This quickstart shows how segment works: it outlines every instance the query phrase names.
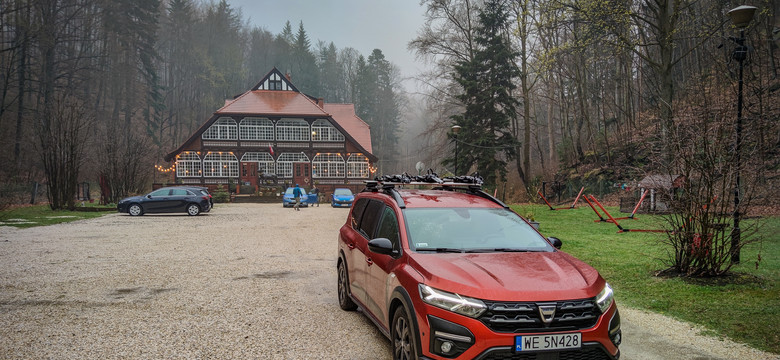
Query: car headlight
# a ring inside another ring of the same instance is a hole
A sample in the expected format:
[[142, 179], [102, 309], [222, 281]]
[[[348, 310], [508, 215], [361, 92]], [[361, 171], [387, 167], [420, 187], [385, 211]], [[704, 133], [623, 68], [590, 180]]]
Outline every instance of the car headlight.
[[606, 282], [604, 289], [597, 295], [596, 299], [596, 303], [602, 313], [606, 312], [606, 311], [613, 302], [613, 291], [609, 284]]
[[423, 284], [419, 284], [420, 295], [423, 301], [428, 304], [447, 310], [463, 315], [475, 318], [479, 317], [486, 309], [486, 305], [480, 300], [462, 296], [458, 294], [442, 291]]

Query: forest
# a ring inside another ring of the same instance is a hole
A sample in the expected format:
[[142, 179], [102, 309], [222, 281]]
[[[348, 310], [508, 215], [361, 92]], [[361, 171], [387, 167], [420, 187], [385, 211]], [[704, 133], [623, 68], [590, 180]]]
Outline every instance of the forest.
[[161, 170], [170, 166], [161, 159], [187, 138], [225, 102], [249, 89], [274, 67], [290, 75], [296, 86], [304, 93], [323, 98], [332, 103], [355, 103], [359, 116], [373, 127], [374, 152], [382, 154], [380, 163], [393, 162], [393, 148], [397, 144], [403, 97], [398, 70], [379, 49], [365, 55], [352, 48], [338, 48], [331, 42], [313, 43], [302, 22], [292, 25], [289, 21], [279, 34], [273, 34], [264, 28], [249, 26], [241, 14], [226, 1], [206, 2], [182, 0], [3, 0], [0, 12], [2, 50], [0, 54], [0, 134], [5, 139], [0, 146], [0, 180], [5, 204], [29, 200], [29, 184], [35, 181], [49, 185], [49, 202], [58, 207], [73, 207], [77, 182], [97, 182], [99, 177], [105, 178], [111, 190], [111, 202], [128, 194], [141, 192], [168, 175]]
[[[401, 85], [400, 70], [378, 49], [368, 54], [322, 41], [313, 44], [302, 22], [287, 25], [278, 35], [247, 23], [242, 13], [227, 1], [161, 0], [5, 0], [0, 8], [0, 134], [5, 138], [0, 151], [0, 180], [6, 195], [18, 188], [27, 193], [31, 181], [57, 185], [49, 194], [49, 201], [68, 207], [79, 182], [107, 178], [113, 199], [148, 188], [151, 183], [164, 178], [162, 156], [186, 138], [225, 101], [245, 91], [273, 67], [290, 74], [295, 84], [305, 93], [334, 102], [355, 103], [358, 115], [370, 125], [380, 172], [412, 171], [417, 160], [442, 174], [477, 172], [512, 201], [532, 200], [541, 183], [557, 181], [576, 189], [583, 184], [607, 192], [617, 184], [630, 184], [651, 173], [685, 174], [692, 178], [710, 175], [725, 199], [733, 191], [736, 176], [754, 204], [771, 205], [776, 195], [780, 146], [778, 58], [778, 2], [757, 0], [752, 21], [740, 31], [726, 14], [742, 2], [679, 0], [423, 0], [425, 23], [407, 45], [427, 70], [414, 76], [420, 90], [410, 94]], [[737, 115], [738, 84], [744, 84], [743, 112]], [[456, 136], [450, 129], [455, 124], [463, 130]]]

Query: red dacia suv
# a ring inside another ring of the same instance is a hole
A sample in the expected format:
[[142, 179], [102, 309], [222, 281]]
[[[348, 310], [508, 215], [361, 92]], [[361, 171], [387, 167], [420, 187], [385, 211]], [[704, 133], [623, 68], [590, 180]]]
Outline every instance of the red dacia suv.
[[394, 359], [618, 359], [621, 339], [620, 319], [611, 288], [595, 269], [559, 249], [562, 242], [555, 238], [545, 238], [525, 220], [500, 201], [481, 190], [479, 178], [460, 177], [441, 181], [430, 189], [403, 189], [417, 183], [369, 182], [365, 190], [358, 194], [344, 226], [340, 229], [337, 266], [339, 305], [344, 310], [361, 309], [391, 341]]

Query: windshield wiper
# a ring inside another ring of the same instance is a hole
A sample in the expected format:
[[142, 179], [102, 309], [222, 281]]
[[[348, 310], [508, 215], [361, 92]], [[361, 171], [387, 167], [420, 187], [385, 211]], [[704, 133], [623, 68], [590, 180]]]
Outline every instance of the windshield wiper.
[[451, 248], [446, 248], [440, 247], [438, 248], [417, 248], [414, 250], [419, 251], [433, 251], [439, 253], [463, 253], [464, 251], [463, 249]]
[[489, 248], [485, 249], [476, 249], [468, 250], [465, 252], [472, 253], [495, 252], [540, 252], [537, 250], [524, 249], [514, 248]]

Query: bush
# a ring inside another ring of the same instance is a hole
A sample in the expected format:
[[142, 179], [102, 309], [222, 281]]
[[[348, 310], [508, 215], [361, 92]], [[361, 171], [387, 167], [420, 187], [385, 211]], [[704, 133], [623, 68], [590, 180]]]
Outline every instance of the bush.
[[213, 201], [216, 203], [226, 203], [230, 202], [230, 195], [228, 191], [226, 190], [224, 185], [219, 185], [215, 191], [212, 194]]

